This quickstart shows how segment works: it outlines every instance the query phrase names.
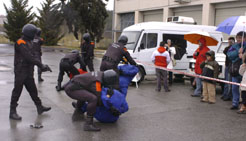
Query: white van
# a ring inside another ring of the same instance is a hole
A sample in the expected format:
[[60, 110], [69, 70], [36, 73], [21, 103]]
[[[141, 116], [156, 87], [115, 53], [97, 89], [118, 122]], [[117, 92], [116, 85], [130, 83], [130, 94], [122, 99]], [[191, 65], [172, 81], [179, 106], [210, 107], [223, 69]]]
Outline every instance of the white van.
[[144, 80], [144, 75], [155, 74], [155, 70], [153, 67], [147, 66], [141, 62], [151, 63], [151, 56], [154, 50], [158, 48], [161, 41], [166, 42], [168, 38], [172, 40], [172, 44], [176, 49], [176, 53], [175, 57], [176, 61], [176, 65], [174, 69], [182, 71], [189, 71], [189, 63], [193, 56], [194, 51], [198, 48], [198, 45], [192, 44], [184, 39], [184, 34], [185, 34], [191, 31], [203, 31], [210, 32], [208, 33], [219, 41], [217, 46], [208, 47], [216, 52], [221, 43], [223, 39], [222, 33], [215, 31], [216, 27], [212, 26], [196, 25], [182, 24], [163, 22], [144, 22], [146, 23], [141, 23], [130, 26], [124, 29], [121, 35], [124, 35], [128, 37], [128, 43], [126, 46], [133, 59], [135, 59], [141, 67], [139, 75], [139, 81]]

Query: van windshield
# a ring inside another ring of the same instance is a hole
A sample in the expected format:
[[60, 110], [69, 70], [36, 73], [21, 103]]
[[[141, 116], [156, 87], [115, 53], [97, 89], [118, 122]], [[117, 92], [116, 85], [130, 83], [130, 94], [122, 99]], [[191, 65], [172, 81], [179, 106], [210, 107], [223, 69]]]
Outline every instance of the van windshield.
[[129, 50], [134, 50], [134, 49], [136, 45], [136, 43], [139, 37], [140, 33], [140, 31], [125, 31], [120, 35], [124, 35], [128, 37], [128, 43], [124, 46]]

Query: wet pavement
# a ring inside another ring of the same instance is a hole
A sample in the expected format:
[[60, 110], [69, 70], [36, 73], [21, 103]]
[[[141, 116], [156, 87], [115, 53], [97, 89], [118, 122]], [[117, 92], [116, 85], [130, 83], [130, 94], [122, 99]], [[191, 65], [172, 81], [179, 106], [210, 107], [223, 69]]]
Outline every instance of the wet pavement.
[[[174, 83], [170, 88], [172, 92], [166, 93], [164, 91], [158, 92], [155, 91], [155, 77], [147, 77], [147, 80], [140, 84], [138, 90], [134, 85], [129, 87], [127, 98], [130, 110], [121, 116], [119, 120], [115, 123], [107, 124], [96, 122], [96, 125], [102, 128], [102, 132], [87, 132], [83, 131], [83, 126], [84, 120], [83, 116], [76, 114], [71, 105], [72, 100], [63, 92], [57, 92], [55, 88], [57, 81], [59, 60], [64, 56], [64, 53], [56, 50], [45, 49], [43, 55], [43, 63], [49, 65], [53, 71], [52, 73], [47, 72], [43, 73], [44, 82], [40, 83], [37, 82], [37, 71], [35, 71], [35, 78], [39, 94], [44, 105], [53, 107], [51, 111], [39, 116], [37, 115], [36, 108], [29, 95], [24, 88], [19, 101], [18, 112], [22, 117], [22, 121], [17, 121], [9, 120], [9, 106], [11, 94], [13, 87], [14, 78], [13, 67], [13, 57], [14, 50], [12, 46], [6, 45], [0, 45], [0, 112], [0, 136], [2, 141], [82, 141], [94, 140], [97, 141], [124, 140], [131, 141], [133, 140], [169, 141], [241, 141], [246, 139], [246, 115], [240, 115], [233, 111], [229, 110], [231, 103], [220, 100], [220, 95], [217, 95], [217, 103], [210, 105], [205, 103], [201, 103], [199, 98], [194, 98], [189, 95], [194, 91], [190, 86], [188, 81], [184, 83]], [[100, 58], [95, 58], [94, 65], [97, 71], [100, 64]], [[29, 127], [34, 124], [43, 125], [43, 128], [38, 129]], [[63, 83], [68, 80], [65, 75]]]

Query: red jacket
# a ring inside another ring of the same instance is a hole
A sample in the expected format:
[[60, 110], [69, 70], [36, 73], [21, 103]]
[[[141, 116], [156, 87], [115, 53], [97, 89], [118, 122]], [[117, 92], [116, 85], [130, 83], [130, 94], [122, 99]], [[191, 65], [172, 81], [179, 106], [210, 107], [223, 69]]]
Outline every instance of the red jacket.
[[[202, 42], [203, 46], [199, 47], [195, 52], [194, 51], [193, 58], [196, 59], [195, 68], [195, 73], [198, 74], [202, 74], [202, 69], [200, 68], [200, 64], [206, 60], [206, 52], [210, 50], [206, 45], [206, 42], [204, 38], [202, 38], [201, 37], [200, 42]], [[197, 57], [196, 54], [198, 51], [199, 55]]]
[[169, 54], [164, 47], [160, 47], [155, 51], [153, 52], [152, 57], [151, 56], [153, 62], [154, 62], [156, 66], [167, 67], [168, 63], [170, 62], [170, 58]]

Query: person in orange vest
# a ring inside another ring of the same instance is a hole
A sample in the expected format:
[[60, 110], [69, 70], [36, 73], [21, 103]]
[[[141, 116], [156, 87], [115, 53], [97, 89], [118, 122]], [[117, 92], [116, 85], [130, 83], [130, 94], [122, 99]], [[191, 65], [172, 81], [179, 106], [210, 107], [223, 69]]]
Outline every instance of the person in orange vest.
[[[164, 67], [166, 68], [170, 61], [170, 56], [168, 52], [168, 50], [167, 52], [164, 46], [164, 42], [160, 42], [160, 46], [157, 50], [156, 49], [153, 53], [151, 57], [153, 63], [157, 66]], [[167, 76], [167, 71], [165, 70], [161, 70], [163, 69], [156, 68], [157, 84], [157, 86], [156, 91], [160, 92], [161, 88], [161, 81], [163, 78], [164, 84], [164, 86], [165, 92], [170, 92], [169, 87], [168, 89]]]
[[85, 33], [84, 35], [83, 33], [83, 38], [84, 42], [82, 43], [80, 48], [81, 48], [82, 57], [83, 57], [85, 64], [86, 65], [80, 68], [83, 68], [86, 72], [86, 66], [88, 66], [88, 67], [90, 71], [90, 72], [94, 71], [93, 63], [94, 55], [94, 42], [91, 42], [91, 38], [89, 33]]

